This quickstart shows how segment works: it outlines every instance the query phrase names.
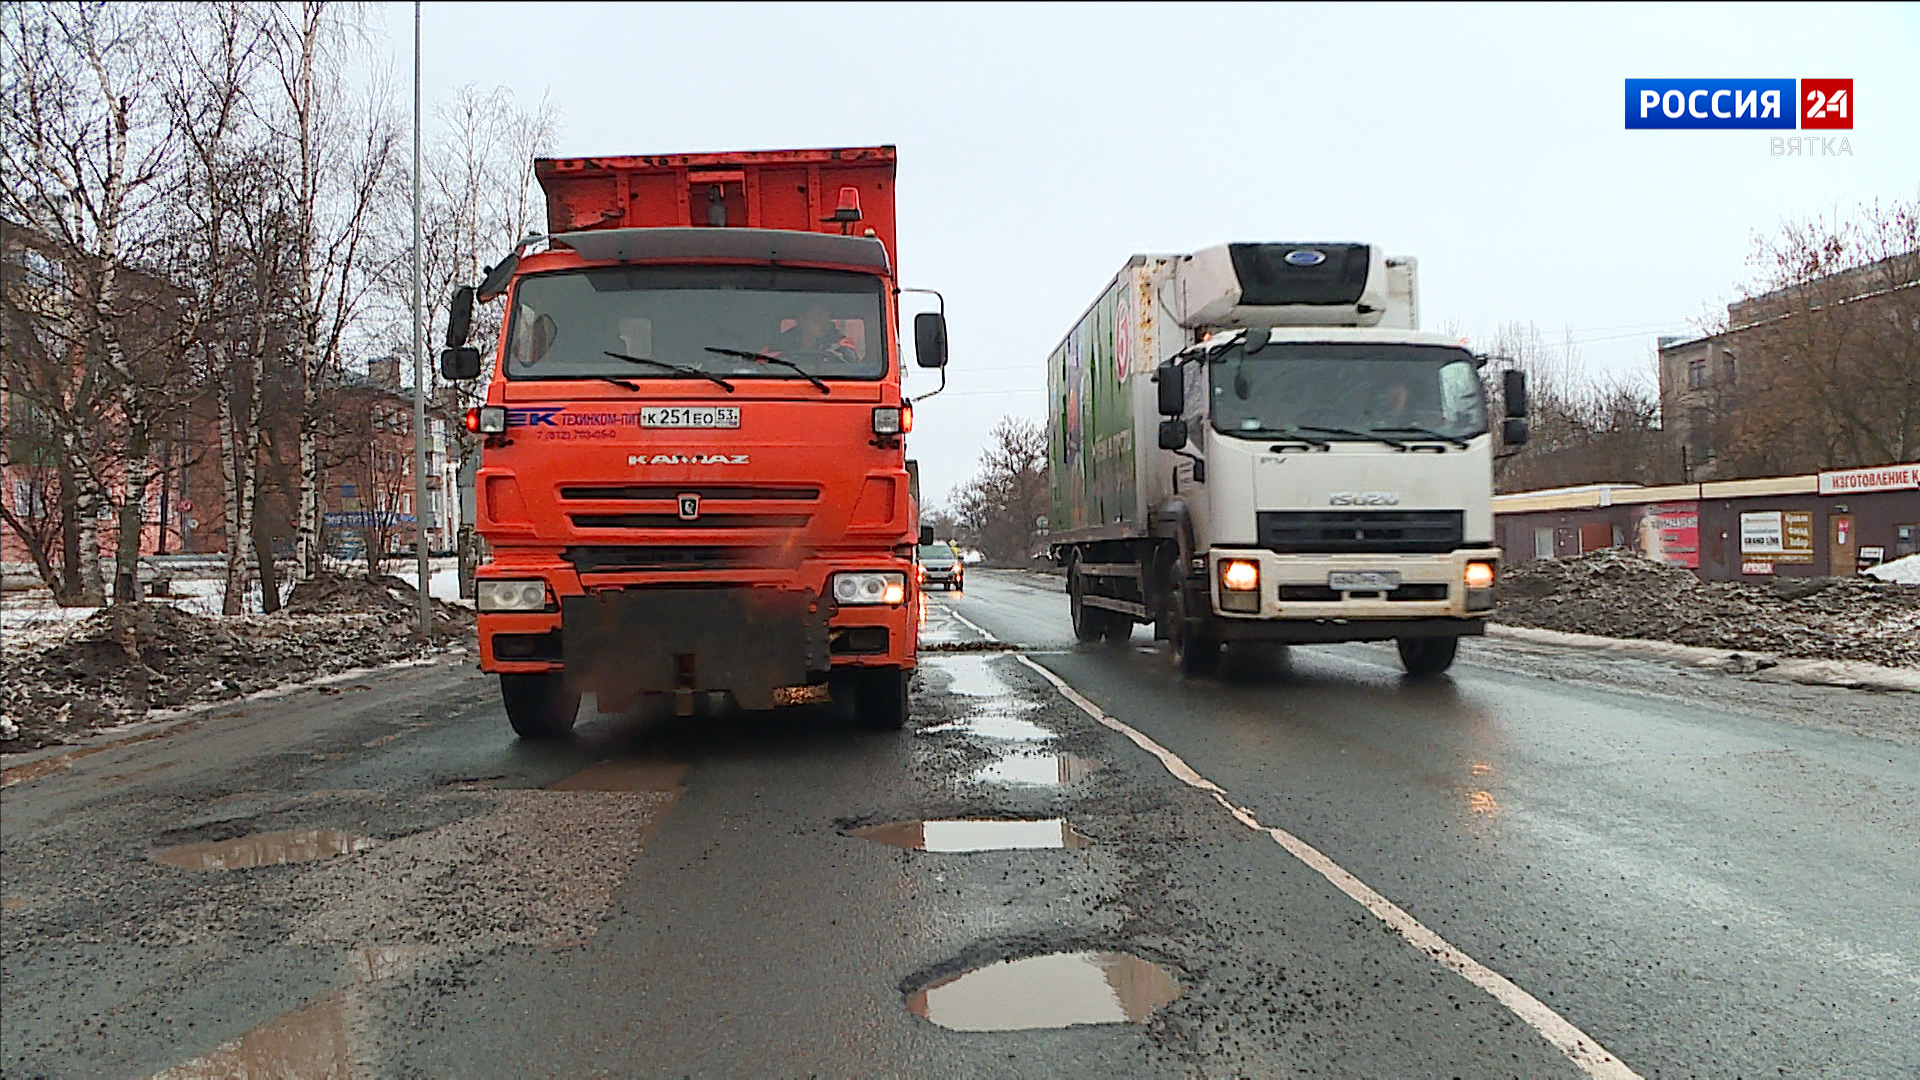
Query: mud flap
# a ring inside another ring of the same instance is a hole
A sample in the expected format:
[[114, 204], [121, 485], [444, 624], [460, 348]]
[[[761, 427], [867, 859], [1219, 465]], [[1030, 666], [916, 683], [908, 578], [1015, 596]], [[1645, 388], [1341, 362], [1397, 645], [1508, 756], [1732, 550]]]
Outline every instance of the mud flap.
[[814, 594], [766, 588], [658, 589], [607, 590], [565, 599], [562, 606], [562, 647], [567, 689], [620, 699], [644, 692], [729, 691], [745, 709], [771, 709], [776, 688], [805, 684], [830, 668], [828, 633], [831, 604]]

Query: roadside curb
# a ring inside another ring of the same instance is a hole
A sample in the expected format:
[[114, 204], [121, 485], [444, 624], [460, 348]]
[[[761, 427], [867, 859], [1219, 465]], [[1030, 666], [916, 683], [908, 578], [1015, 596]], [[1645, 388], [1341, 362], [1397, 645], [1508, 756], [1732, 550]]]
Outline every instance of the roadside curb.
[[1758, 680], [1855, 689], [1920, 693], [1920, 670], [1890, 667], [1858, 661], [1787, 659], [1759, 652], [1699, 647], [1646, 639], [1627, 639], [1489, 623], [1485, 635], [1532, 644], [1583, 649], [1642, 659], [1660, 660], [1750, 677]]
[[98, 734], [77, 744], [62, 744], [14, 754], [0, 754], [0, 790], [39, 778], [66, 767], [73, 762], [110, 749], [152, 740], [199, 726], [213, 710], [276, 698], [357, 678], [452, 661], [467, 661], [471, 656], [463, 653], [445, 653], [370, 667], [356, 668], [304, 681], [286, 683], [238, 697], [168, 710], [154, 710], [147, 719]]

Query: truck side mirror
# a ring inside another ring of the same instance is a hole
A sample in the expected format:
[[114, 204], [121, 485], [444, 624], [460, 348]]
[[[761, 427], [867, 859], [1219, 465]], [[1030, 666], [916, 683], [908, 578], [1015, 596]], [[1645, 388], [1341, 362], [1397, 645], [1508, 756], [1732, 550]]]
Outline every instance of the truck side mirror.
[[1158, 445], [1160, 449], [1170, 451], [1179, 451], [1187, 448], [1190, 438], [1187, 422], [1183, 419], [1169, 419], [1161, 422], [1158, 428]]
[[449, 321], [445, 345], [449, 349], [456, 349], [467, 344], [470, 336], [472, 313], [476, 289], [470, 286], [461, 286], [454, 291], [449, 304]]
[[914, 332], [916, 363], [923, 368], [944, 368], [948, 362], [947, 329], [943, 314], [938, 312], [924, 312], [916, 315], [914, 322]]
[[1505, 446], [1516, 447], [1525, 445], [1529, 438], [1529, 427], [1527, 419], [1523, 417], [1516, 417], [1505, 419], [1502, 429], [1502, 439]]
[[1156, 370], [1157, 398], [1158, 411], [1164, 416], [1180, 416], [1185, 410], [1184, 372], [1179, 366], [1169, 362], [1160, 364]]
[[481, 361], [479, 350], [475, 347], [463, 345], [444, 349], [440, 357], [440, 370], [442, 378], [452, 381], [465, 381], [475, 379], [480, 375]]
[[932, 545], [935, 541], [935, 534], [934, 527], [930, 524], [922, 524], [919, 530], [919, 545], [924, 546]]
[[1528, 412], [1526, 377], [1523, 371], [1509, 369], [1503, 372], [1503, 398], [1506, 418], [1524, 418]]

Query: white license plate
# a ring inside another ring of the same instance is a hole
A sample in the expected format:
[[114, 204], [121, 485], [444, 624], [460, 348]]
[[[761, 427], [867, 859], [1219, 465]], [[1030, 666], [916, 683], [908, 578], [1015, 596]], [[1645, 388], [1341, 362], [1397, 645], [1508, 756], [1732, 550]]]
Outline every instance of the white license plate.
[[1335, 591], [1390, 591], [1398, 588], [1401, 583], [1401, 576], [1399, 571], [1333, 571], [1328, 574], [1328, 588]]
[[740, 424], [740, 411], [738, 407], [650, 407], [641, 409], [641, 426], [657, 428], [738, 428]]

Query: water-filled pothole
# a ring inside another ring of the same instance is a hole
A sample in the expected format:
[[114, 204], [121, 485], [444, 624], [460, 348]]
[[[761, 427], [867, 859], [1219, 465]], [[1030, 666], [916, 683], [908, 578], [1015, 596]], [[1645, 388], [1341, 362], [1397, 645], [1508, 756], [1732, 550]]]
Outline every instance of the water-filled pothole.
[[371, 839], [333, 830], [299, 830], [254, 834], [226, 840], [202, 842], [155, 849], [152, 854], [154, 860], [164, 865], [196, 870], [223, 871], [319, 860], [361, 851], [374, 845]]
[[870, 826], [856, 830], [853, 835], [893, 846], [937, 853], [962, 853], [996, 850], [1079, 848], [1090, 846], [1093, 840], [1077, 831], [1063, 818], [1037, 820], [935, 820], [899, 822]]
[[1101, 763], [1074, 754], [1013, 754], [980, 769], [973, 774], [977, 781], [1002, 784], [1033, 786], [1058, 786], [1076, 783], [1101, 767]]
[[1037, 724], [1003, 712], [991, 712], [972, 715], [963, 719], [924, 728], [922, 733], [931, 734], [958, 732], [983, 738], [1020, 742], [1045, 742], [1055, 737], [1055, 733]]
[[906, 1004], [909, 1011], [947, 1029], [966, 1031], [988, 1031], [1063, 1028], [1081, 1024], [1144, 1023], [1157, 1009], [1180, 996], [1183, 988], [1167, 969], [1123, 952], [1071, 952], [1003, 961], [951, 976], [907, 995]]

